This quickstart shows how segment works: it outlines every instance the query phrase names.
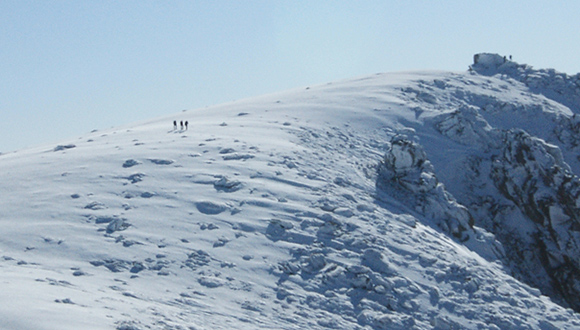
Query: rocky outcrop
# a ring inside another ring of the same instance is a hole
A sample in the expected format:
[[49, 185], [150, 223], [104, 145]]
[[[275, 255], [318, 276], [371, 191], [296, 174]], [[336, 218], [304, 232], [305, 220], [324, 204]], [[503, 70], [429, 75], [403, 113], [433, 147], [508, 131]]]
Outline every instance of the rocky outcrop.
[[[519, 64], [496, 54], [477, 54], [471, 67], [472, 73], [491, 77], [477, 80], [480, 84], [462, 85], [449, 80], [418, 81], [416, 86], [402, 89], [404, 100], [414, 106], [415, 119], [433, 129], [447, 139], [447, 145], [427, 140], [433, 138], [432, 131], [409, 130], [404, 133], [417, 136], [395, 136], [390, 142], [379, 168], [377, 187], [406, 206], [410, 207], [471, 248], [483, 233], [491, 233], [485, 244], [499, 240], [505, 254], [489, 252], [510, 267], [517, 278], [539, 289], [544, 294], [564, 305], [580, 312], [580, 179], [576, 174], [580, 172], [580, 115], [571, 115], [580, 112], [580, 74], [571, 76], [551, 70], [536, 70], [529, 66]], [[426, 149], [416, 141], [427, 141], [423, 145], [438, 146], [440, 150]], [[473, 250], [483, 256], [480, 244]], [[451, 149], [456, 158], [445, 155]]]
[[[564, 160], [560, 148], [519, 129], [503, 130], [491, 127], [483, 118], [476, 107], [464, 107], [435, 117], [432, 124], [440, 133], [454, 142], [481, 150], [477, 157], [471, 157], [469, 166], [462, 167], [463, 172], [456, 177], [469, 178], [470, 182], [465, 184], [464, 201], [475, 218], [476, 224], [492, 231], [505, 247], [513, 269], [524, 281], [541, 289], [543, 293], [576, 310], [580, 310], [580, 181]], [[555, 135], [566, 145], [577, 145], [579, 120], [575, 117], [561, 117], [562, 124]], [[490, 188], [495, 187], [496, 194]], [[478, 189], [477, 185], [485, 188]]]
[[[563, 160], [559, 149], [520, 130], [511, 130], [505, 133], [505, 143], [502, 151], [492, 162], [491, 179], [502, 195], [514, 203], [527, 218], [534, 223], [535, 229], [531, 237], [518, 239], [519, 243], [529, 241], [528, 245], [520, 248], [533, 251], [550, 279], [550, 283], [536, 283], [546, 292], [553, 291], [575, 309], [580, 311], [580, 179], [571, 173], [570, 168]], [[527, 262], [531, 262], [535, 258], [530, 258]]]
[[580, 145], [580, 115], [574, 115], [571, 117], [563, 117], [559, 118], [558, 124], [554, 130], [554, 132], [558, 140], [568, 147], [570, 149], [577, 150]]
[[387, 190], [392, 188], [397, 191], [396, 195], [408, 204], [413, 205], [418, 212], [435, 221], [444, 230], [463, 242], [470, 238], [469, 233], [473, 225], [473, 219], [466, 208], [458, 203], [445, 189], [444, 185], [437, 179], [432, 165], [422, 147], [402, 136], [395, 136], [391, 141], [390, 146], [379, 168], [378, 186]]

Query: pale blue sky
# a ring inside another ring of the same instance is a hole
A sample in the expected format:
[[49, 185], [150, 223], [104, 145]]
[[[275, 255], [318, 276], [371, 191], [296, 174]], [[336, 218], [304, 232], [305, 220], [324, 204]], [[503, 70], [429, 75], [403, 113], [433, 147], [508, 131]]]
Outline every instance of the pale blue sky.
[[539, 68], [552, 68], [570, 74], [580, 73], [578, 32], [580, 28], [580, 1], [464, 1], [398, 1], [278, 1], [274, 0], [236, 1], [173, 1], [0, 0], [0, 153], [80, 136], [94, 129], [102, 129], [257, 95], [375, 73], [426, 69], [460, 71], [466, 70], [476, 52], [493, 52], [513, 56], [515, 61]]

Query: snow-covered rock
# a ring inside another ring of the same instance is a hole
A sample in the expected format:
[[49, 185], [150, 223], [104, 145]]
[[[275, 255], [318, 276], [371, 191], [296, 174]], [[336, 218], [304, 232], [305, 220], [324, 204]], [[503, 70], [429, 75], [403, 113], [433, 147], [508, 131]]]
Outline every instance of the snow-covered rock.
[[[580, 233], [580, 178], [572, 174], [568, 165], [564, 163], [559, 149], [527, 134], [518, 130], [506, 131], [504, 150], [492, 163], [491, 177], [499, 191], [508, 199], [514, 203], [525, 216], [537, 228], [532, 232], [520, 233], [520, 235], [530, 235], [530, 237], [516, 237], [519, 251], [530, 251], [538, 257], [526, 258], [527, 266], [535, 270], [526, 276], [534, 279], [535, 284], [545, 292], [554, 293], [576, 309], [580, 309]], [[538, 278], [536, 272], [539, 267], [544, 269], [541, 273], [546, 273], [550, 279]], [[537, 262], [537, 267], [532, 266]]]
[[479, 147], [488, 152], [490, 148], [498, 148], [501, 142], [498, 130], [493, 128], [484, 118], [474, 106], [462, 106], [461, 108], [449, 113], [445, 113], [434, 118], [435, 126], [439, 132], [456, 142], [466, 145], [474, 145]]
[[401, 195], [403, 201], [411, 204], [422, 214], [438, 222], [443, 229], [461, 240], [469, 239], [468, 229], [472, 229], [474, 222], [467, 209], [458, 203], [445, 189], [444, 185], [440, 183], [435, 174], [434, 169], [422, 147], [402, 136], [395, 136], [391, 141], [390, 146], [379, 169], [378, 187], [387, 191], [393, 188], [403, 189]]
[[564, 73], [558, 72], [553, 69], [545, 69], [535, 70], [531, 66], [524, 64], [519, 64], [497, 54], [482, 53], [474, 55], [474, 63], [470, 68], [480, 74], [492, 76], [497, 75], [511, 78], [524, 83], [532, 92], [541, 94], [566, 106], [576, 113], [580, 112], [580, 73], [571, 76]]

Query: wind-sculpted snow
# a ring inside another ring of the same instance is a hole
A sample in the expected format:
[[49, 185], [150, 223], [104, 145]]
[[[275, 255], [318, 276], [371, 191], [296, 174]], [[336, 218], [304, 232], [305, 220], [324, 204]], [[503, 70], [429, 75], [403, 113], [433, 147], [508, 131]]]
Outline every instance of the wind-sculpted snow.
[[485, 119], [480, 115], [478, 110], [472, 106], [465, 106], [450, 113], [446, 113], [434, 118], [435, 126], [439, 132], [456, 142], [466, 145], [475, 145], [487, 151], [491, 148], [498, 148], [501, 143], [501, 138], [498, 133], [498, 131], [493, 129]]
[[[75, 140], [2, 155], [0, 159], [0, 219], [3, 231], [0, 237], [0, 328], [5, 329], [399, 329], [579, 329], [580, 316], [567, 306], [577, 307], [577, 239], [578, 200], [577, 120], [568, 107], [514, 79], [492, 73], [497, 61], [483, 61], [492, 65], [488, 74], [431, 72], [383, 74], [290, 91], [172, 115], [148, 122], [102, 132], [96, 131]], [[191, 123], [186, 131], [172, 129], [175, 119]]]

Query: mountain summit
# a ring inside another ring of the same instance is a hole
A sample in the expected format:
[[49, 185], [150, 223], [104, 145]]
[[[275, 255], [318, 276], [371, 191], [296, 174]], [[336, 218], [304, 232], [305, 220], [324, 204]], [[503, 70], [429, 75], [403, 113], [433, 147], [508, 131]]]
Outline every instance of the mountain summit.
[[[288, 91], [185, 112], [129, 126], [93, 132], [77, 139], [1, 155], [0, 244], [0, 328], [5, 329], [536, 329], [580, 329], [580, 179], [580, 119], [580, 75], [571, 76], [551, 70], [537, 70], [495, 54], [477, 54], [467, 72], [412, 72], [381, 74]], [[174, 121], [188, 121], [187, 130], [173, 125]]]

